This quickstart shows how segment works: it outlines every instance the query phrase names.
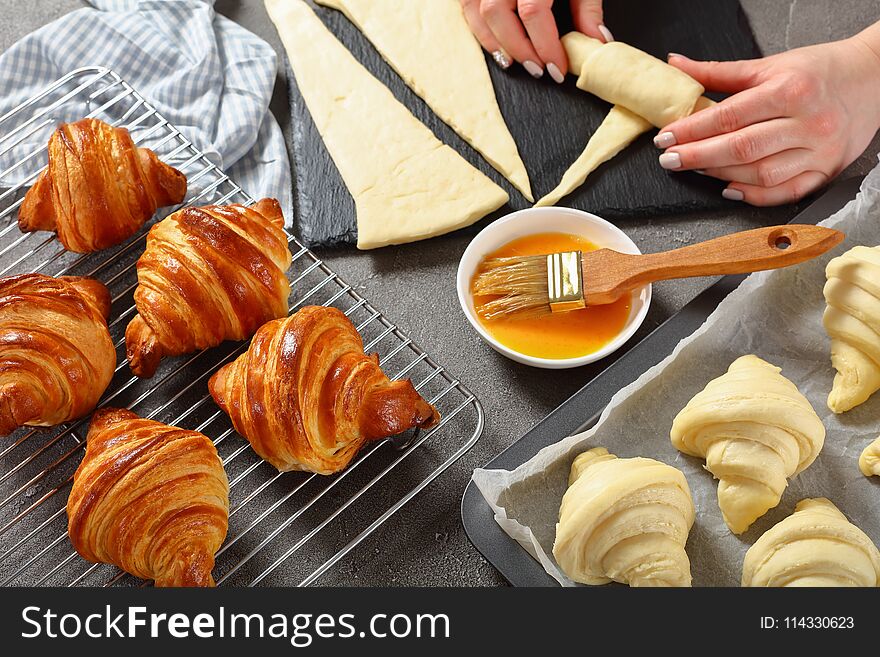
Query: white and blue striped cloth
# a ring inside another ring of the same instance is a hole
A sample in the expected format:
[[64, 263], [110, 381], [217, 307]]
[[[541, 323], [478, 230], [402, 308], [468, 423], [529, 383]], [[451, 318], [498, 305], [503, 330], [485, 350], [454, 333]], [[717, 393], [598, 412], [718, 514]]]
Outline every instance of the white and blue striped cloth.
[[116, 71], [253, 197], [271, 196], [279, 199], [287, 221], [291, 220], [291, 175], [283, 135], [269, 108], [276, 72], [276, 53], [266, 42], [214, 11], [213, 0], [88, 0], [94, 6], [76, 10], [26, 36], [0, 56], [0, 116], [68, 72], [87, 65], [103, 65]]

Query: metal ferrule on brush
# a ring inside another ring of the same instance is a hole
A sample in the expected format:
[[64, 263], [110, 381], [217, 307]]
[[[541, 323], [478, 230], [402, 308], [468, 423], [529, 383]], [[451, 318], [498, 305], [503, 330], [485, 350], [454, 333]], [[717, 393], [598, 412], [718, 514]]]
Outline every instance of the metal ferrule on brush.
[[547, 256], [548, 290], [550, 308], [552, 312], [561, 312], [578, 309], [585, 307], [582, 263], [582, 251], [576, 251], [551, 254]]

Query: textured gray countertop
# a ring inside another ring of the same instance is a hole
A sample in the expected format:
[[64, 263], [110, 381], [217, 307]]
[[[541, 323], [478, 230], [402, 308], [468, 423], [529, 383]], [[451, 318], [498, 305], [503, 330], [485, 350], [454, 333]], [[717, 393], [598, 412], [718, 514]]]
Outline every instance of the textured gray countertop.
[[[319, 253], [329, 264], [475, 392], [485, 407], [487, 418], [485, 433], [474, 449], [319, 582], [324, 585], [503, 585], [502, 577], [473, 549], [464, 533], [459, 516], [460, 497], [472, 471], [503, 450], [610, 362], [564, 372], [541, 371], [515, 364], [486, 347], [467, 324], [458, 307], [454, 287], [455, 269], [469, 238], [452, 235], [417, 244], [366, 253], [346, 249]], [[847, 36], [880, 18], [880, 7], [875, 0], [741, 0], [764, 54]], [[786, 222], [797, 212], [796, 206], [761, 210], [744, 206], [733, 212], [656, 217], [631, 221], [628, 232], [643, 251], [655, 251], [683, 245], [738, 230]], [[28, 3], [12, 0], [0, 0], [0, 50], [5, 50], [20, 37], [71, 10], [85, 5], [79, 0], [44, 0]], [[656, 284], [650, 316], [631, 344], [650, 332], [708, 285], [706, 279]], [[270, 42], [281, 53], [281, 44], [260, 0], [216, 0], [216, 9]], [[284, 78], [278, 75], [272, 109], [284, 130], [290, 130]], [[876, 139], [865, 153], [843, 176], [867, 173], [880, 151], [880, 139]], [[283, 574], [274, 583], [285, 584]]]

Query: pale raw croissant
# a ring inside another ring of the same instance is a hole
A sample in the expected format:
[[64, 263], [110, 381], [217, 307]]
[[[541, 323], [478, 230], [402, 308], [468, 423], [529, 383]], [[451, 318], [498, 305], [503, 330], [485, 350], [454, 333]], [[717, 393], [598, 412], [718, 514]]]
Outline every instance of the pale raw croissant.
[[824, 291], [827, 306], [823, 319], [824, 326], [831, 339], [831, 362], [837, 371], [827, 405], [834, 413], [843, 413], [864, 402], [880, 388], [880, 247], [856, 246], [844, 254], [830, 261], [826, 269], [827, 281]]
[[217, 346], [225, 340], [248, 339], [264, 322], [287, 315], [290, 286], [285, 273], [292, 260], [284, 230], [280, 206], [275, 199], [263, 199], [250, 208], [240, 205], [183, 208], [152, 227], [147, 237], [146, 250], [137, 262], [138, 284], [134, 297], [138, 312], [127, 327], [125, 338], [132, 373], [142, 377], [152, 377], [162, 356], [184, 354]]
[[577, 582], [596, 585], [615, 581], [634, 586], [663, 586], [686, 587], [691, 585], [690, 563], [684, 547], [695, 518], [695, 510], [687, 482], [682, 472], [672, 466], [647, 458], [618, 458], [603, 448], [594, 448], [579, 455], [572, 465], [568, 488], [562, 500], [553, 553], [558, 564], [568, 577]]
[[859, 460], [859, 466], [861, 471], [865, 476], [880, 475], [880, 437], [878, 437], [862, 451]]
[[76, 473], [67, 506], [69, 536], [76, 551], [88, 561], [113, 564], [138, 577], [155, 581], [156, 586], [213, 586], [214, 555], [226, 537], [228, 522], [228, 480], [213, 443], [204, 435], [139, 417], [132, 411], [106, 408], [95, 412], [88, 434], [86, 454]]
[[364, 355], [362, 339], [349, 319], [338, 309], [309, 305], [288, 318], [269, 322], [258, 330], [247, 352], [215, 373], [209, 381], [209, 390], [215, 401], [231, 418], [236, 430], [249, 441], [258, 455], [282, 471], [302, 470], [328, 474], [344, 469], [366, 441], [397, 435], [413, 427], [429, 428], [437, 423], [440, 414], [420, 396], [409, 380], [390, 381], [378, 366], [378, 357]]
[[674, 420], [671, 435], [672, 445], [686, 454], [706, 459], [706, 467], [718, 480], [718, 503], [725, 521], [733, 533], [741, 534], [758, 518], [779, 503], [788, 478], [804, 470], [816, 459], [824, 443], [825, 431], [823, 424], [808, 401], [791, 382], [780, 374], [780, 369], [752, 355], [740, 357], [731, 364], [726, 374], [712, 381], [686, 405]]
[[48, 167], [38, 178], [23, 200], [18, 219], [20, 229], [25, 232], [40, 230], [56, 231], [58, 238], [67, 250], [81, 253], [97, 251], [120, 243], [138, 231], [159, 207], [181, 203], [186, 194], [187, 181], [182, 173], [160, 161], [153, 151], [135, 145], [126, 129], [113, 127], [95, 118], [60, 125], [50, 138], [48, 146], [49, 160]]
[[0, 279], [0, 435], [9, 434], [21, 425], [49, 426], [84, 416], [92, 410], [111, 381], [116, 364], [116, 353], [106, 322], [110, 309], [110, 296], [106, 287], [96, 280], [79, 277], [51, 277], [38, 274], [28, 274]]
[[742, 577], [742, 587], [875, 587], [880, 585], [880, 553], [869, 537], [845, 517], [832, 502], [824, 498], [800, 500], [792, 514], [764, 533], [746, 553]]

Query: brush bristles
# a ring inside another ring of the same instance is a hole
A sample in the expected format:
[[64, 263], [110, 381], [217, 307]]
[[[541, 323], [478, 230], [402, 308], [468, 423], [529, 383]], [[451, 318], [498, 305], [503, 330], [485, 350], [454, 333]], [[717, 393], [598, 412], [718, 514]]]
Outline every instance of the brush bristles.
[[547, 265], [547, 256], [526, 256], [489, 259], [483, 262], [473, 284], [476, 312], [484, 318], [490, 320], [514, 315], [518, 318], [540, 316], [550, 313]]

